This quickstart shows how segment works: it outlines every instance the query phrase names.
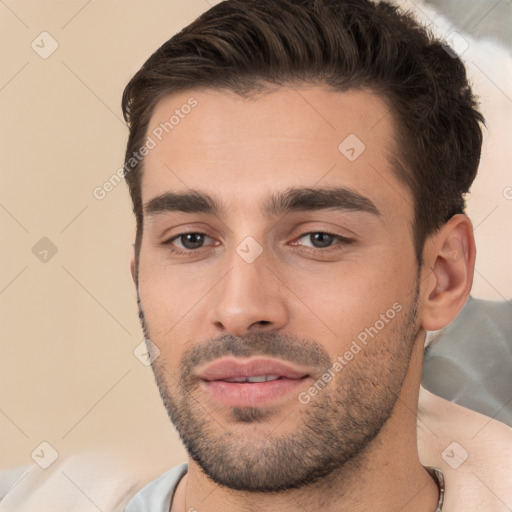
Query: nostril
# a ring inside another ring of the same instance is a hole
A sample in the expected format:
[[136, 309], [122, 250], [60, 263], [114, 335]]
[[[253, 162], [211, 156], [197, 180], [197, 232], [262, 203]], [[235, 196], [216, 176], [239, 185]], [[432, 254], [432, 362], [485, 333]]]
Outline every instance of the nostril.
[[261, 321], [255, 322], [256, 324], [265, 325], [269, 324], [272, 322], [263, 320]]

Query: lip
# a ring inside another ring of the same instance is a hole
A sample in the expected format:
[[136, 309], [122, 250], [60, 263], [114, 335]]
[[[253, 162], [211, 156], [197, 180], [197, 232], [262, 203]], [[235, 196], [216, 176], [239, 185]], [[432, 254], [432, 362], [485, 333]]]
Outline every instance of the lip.
[[292, 379], [300, 379], [308, 375], [308, 372], [275, 359], [265, 358], [252, 358], [244, 360], [237, 358], [230, 357], [217, 360], [207, 365], [203, 370], [198, 373], [198, 377], [207, 381], [216, 381], [234, 378], [269, 375], [277, 375], [283, 378]]
[[[303, 385], [309, 374], [304, 370], [274, 359], [264, 358], [254, 358], [243, 360], [236, 358], [223, 358], [208, 365], [197, 374], [201, 381], [202, 388], [217, 402], [230, 407], [257, 407], [267, 405], [283, 399]], [[262, 382], [227, 382], [226, 379], [263, 376], [264, 375], [279, 376], [279, 379]]]

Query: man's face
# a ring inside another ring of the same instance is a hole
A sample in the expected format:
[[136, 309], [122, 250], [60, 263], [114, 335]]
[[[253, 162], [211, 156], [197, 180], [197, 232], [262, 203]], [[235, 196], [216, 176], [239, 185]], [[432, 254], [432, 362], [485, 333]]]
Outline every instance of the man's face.
[[[157, 144], [145, 158], [142, 195], [145, 212], [138, 276], [140, 304], [147, 336], [161, 353], [153, 363], [156, 380], [170, 416], [193, 460], [215, 481], [232, 488], [265, 491], [297, 487], [327, 475], [365, 451], [390, 416], [407, 371], [413, 344], [418, 336], [418, 280], [412, 233], [413, 201], [409, 190], [396, 179], [387, 158], [397, 151], [392, 141], [394, 126], [386, 105], [376, 96], [366, 92], [332, 93], [321, 87], [285, 88], [247, 99], [225, 92], [196, 90], [167, 97], [157, 105], [147, 132]], [[195, 202], [165, 198], [164, 194], [188, 194], [197, 192]], [[161, 129], [174, 113], [172, 128]], [[213, 201], [197, 200], [197, 194], [208, 195]], [[336, 191], [337, 195], [318, 195], [321, 190]]]

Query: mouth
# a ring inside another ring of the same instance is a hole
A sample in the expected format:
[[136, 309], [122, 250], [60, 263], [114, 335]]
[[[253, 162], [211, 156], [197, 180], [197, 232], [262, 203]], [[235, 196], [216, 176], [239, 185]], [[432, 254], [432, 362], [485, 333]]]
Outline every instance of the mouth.
[[259, 375], [261, 376], [238, 377], [234, 377], [232, 378], [220, 379], [226, 382], [235, 382], [239, 383], [246, 382], [252, 383], [259, 382], [266, 382], [280, 379], [287, 378], [282, 376], [276, 375]]
[[197, 374], [201, 382], [203, 390], [215, 401], [224, 405], [232, 407], [259, 407], [290, 398], [291, 393], [298, 390], [310, 376], [307, 370], [299, 368], [275, 359], [261, 358], [240, 359], [236, 358], [223, 358], [208, 365]]

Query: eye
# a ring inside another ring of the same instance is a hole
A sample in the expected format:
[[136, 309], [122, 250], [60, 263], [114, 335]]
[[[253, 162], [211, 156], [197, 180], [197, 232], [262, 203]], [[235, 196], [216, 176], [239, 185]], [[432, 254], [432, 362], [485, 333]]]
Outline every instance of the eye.
[[[189, 252], [202, 247], [204, 243], [207, 239], [214, 240], [204, 233], [196, 232], [190, 232], [188, 233], [183, 233], [176, 236], [164, 243], [170, 246], [173, 251], [180, 253]], [[180, 251], [179, 249], [186, 249]]]
[[298, 243], [298, 245], [302, 245], [306, 247], [310, 247], [313, 249], [324, 249], [330, 247], [337, 241], [342, 245], [350, 244], [353, 240], [347, 238], [342, 236], [326, 232], [310, 232], [304, 234], [296, 240], [305, 239], [311, 243], [311, 246], [303, 243]]

